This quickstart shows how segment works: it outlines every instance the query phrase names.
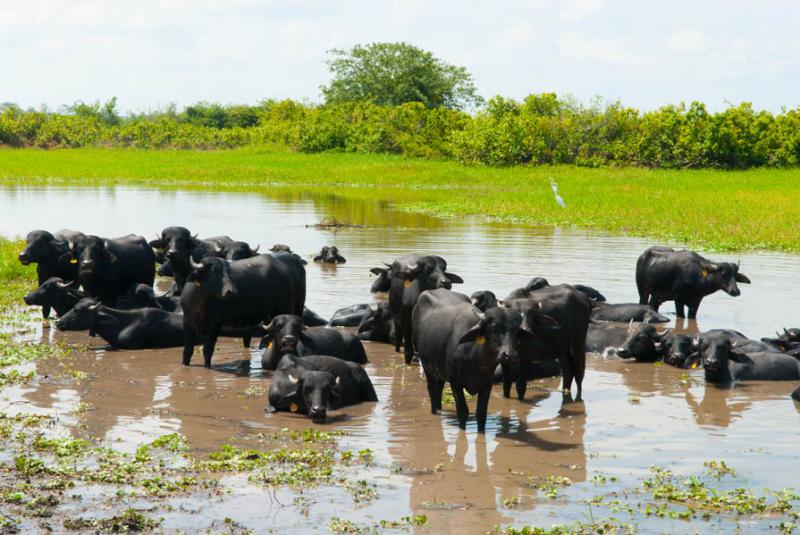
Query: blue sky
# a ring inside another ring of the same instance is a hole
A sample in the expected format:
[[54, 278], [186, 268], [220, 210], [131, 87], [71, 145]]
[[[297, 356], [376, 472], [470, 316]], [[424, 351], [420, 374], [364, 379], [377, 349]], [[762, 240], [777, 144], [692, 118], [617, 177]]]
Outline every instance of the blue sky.
[[325, 50], [378, 41], [406, 41], [431, 51], [447, 61], [468, 67], [484, 97], [498, 94], [518, 98], [532, 92], [570, 93], [584, 102], [596, 95], [643, 109], [681, 101], [702, 100], [715, 110], [745, 100], [772, 111], [800, 106], [800, 2], [763, 0], [759, 2], [705, 0], [701, 1], [541, 0], [476, 2], [444, 0], [352, 1], [154, 0], [0, 0], [0, 101], [16, 102], [26, 107], [45, 104], [53, 108], [79, 100], [104, 100], [116, 95], [122, 110], [147, 111], [175, 102], [180, 106], [202, 100], [229, 103], [255, 103], [265, 98], [319, 99], [319, 86], [328, 82]]

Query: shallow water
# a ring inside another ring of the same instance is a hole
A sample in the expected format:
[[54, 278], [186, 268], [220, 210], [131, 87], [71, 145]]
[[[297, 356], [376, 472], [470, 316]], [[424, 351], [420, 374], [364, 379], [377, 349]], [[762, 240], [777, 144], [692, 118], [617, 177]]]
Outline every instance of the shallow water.
[[[590, 519], [582, 499], [600, 491], [590, 481], [598, 473], [619, 477], [610, 490], [636, 485], [652, 464], [667, 466], [678, 472], [701, 471], [703, 461], [722, 458], [737, 469], [743, 484], [755, 488], [796, 486], [800, 413], [787, 394], [799, 383], [749, 383], [728, 391], [705, 385], [700, 370], [681, 378], [685, 370], [589, 357], [583, 402], [562, 405], [556, 378], [532, 383], [525, 402], [502, 399], [498, 387], [493, 393], [486, 436], [479, 436], [471, 419], [466, 433], [458, 430], [452, 405], [440, 416], [431, 416], [424, 381], [418, 366], [406, 366], [387, 344], [368, 344], [369, 372], [381, 401], [335, 411], [327, 428], [347, 431], [344, 446], [374, 450], [377, 466], [397, 468], [369, 474], [380, 485], [380, 500], [355, 510], [347, 500], [323, 494], [306, 517], [291, 508], [266, 508], [264, 490], [242, 482], [240, 494], [205, 505], [185, 504], [185, 510], [202, 509], [195, 517], [177, 512], [165, 516], [166, 528], [209, 526], [214, 519], [229, 515], [247, 527], [302, 531], [312, 525], [322, 532], [332, 514], [367, 523], [419, 512], [428, 515], [430, 532], [480, 532], [496, 524], [551, 523]], [[441, 254], [465, 281], [458, 291], [491, 289], [501, 297], [536, 274], [558, 282], [584, 283], [599, 289], [612, 302], [635, 302], [634, 266], [637, 257], [652, 241], [615, 237], [592, 231], [496, 225], [474, 220], [452, 221], [389, 210], [385, 203], [350, 203], [334, 198], [226, 193], [170, 192], [124, 188], [38, 189], [8, 187], [0, 190], [0, 234], [20, 237], [33, 228], [71, 228], [111, 237], [134, 232], [150, 238], [167, 225], [181, 224], [202, 235], [226, 235], [265, 247], [284, 242], [309, 260], [324, 244], [336, 244], [349, 262], [334, 268], [308, 264], [308, 306], [325, 317], [341, 306], [371, 301], [369, 269], [411, 250]], [[85, 344], [95, 347], [73, 365], [89, 376], [77, 387], [44, 381], [3, 391], [17, 410], [65, 415], [79, 401], [95, 406], [78, 417], [88, 433], [128, 451], [165, 433], [182, 432], [196, 449], [209, 450], [225, 442], [242, 442], [277, 428], [307, 428], [311, 421], [292, 414], [264, 414], [265, 396], [252, 395], [268, 385], [268, 379], [203, 369], [197, 351], [191, 368], [180, 366], [180, 351], [103, 351], [99, 341], [81, 334], [39, 329], [36, 336]], [[715, 259], [741, 261], [741, 270], [753, 280], [737, 299], [718, 293], [703, 301], [697, 322], [680, 326], [690, 329], [734, 328], [755, 338], [798, 323], [795, 312], [800, 291], [794, 282], [800, 256], [772, 254], [710, 255]], [[574, 483], [552, 501], [525, 485], [530, 475], [567, 477]], [[215, 363], [260, 357], [231, 339], [219, 345]], [[687, 531], [686, 522], [648, 519], [641, 525], [661, 531]], [[330, 216], [362, 227], [317, 230], [312, 225]], [[731, 523], [692, 523], [691, 530], [727, 531]], [[520, 504], [506, 509], [502, 499], [520, 495]], [[746, 529], [768, 529], [769, 520], [762, 520]], [[50, 362], [38, 361], [38, 372], [46, 376]], [[661, 310], [674, 317], [670, 302]]]

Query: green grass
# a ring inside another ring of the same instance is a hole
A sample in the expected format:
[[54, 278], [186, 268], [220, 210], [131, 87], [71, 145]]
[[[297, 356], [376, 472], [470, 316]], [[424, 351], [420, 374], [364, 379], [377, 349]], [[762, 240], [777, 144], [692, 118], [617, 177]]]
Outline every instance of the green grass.
[[24, 266], [18, 262], [17, 256], [24, 246], [24, 242], [10, 240], [0, 237], [0, 314], [15, 305], [22, 304], [21, 298], [27, 292], [36, 287], [36, 271], [34, 266]]
[[[333, 195], [350, 200], [388, 201], [401, 210], [441, 216], [478, 216], [500, 221], [595, 228], [618, 234], [649, 236], [660, 242], [678, 242], [713, 250], [771, 250], [800, 251], [800, 170], [759, 169], [744, 171], [689, 170], [652, 170], [635, 168], [521, 167], [504, 168], [470, 167], [451, 162], [411, 159], [387, 155], [326, 153], [318, 154], [297, 154], [278, 147], [247, 148], [224, 151], [149, 151], [130, 149], [65, 149], [61, 150], [11, 149], [0, 150], [0, 181], [8, 183], [79, 185], [130, 185], [177, 189], [207, 189], [299, 195], [314, 193]], [[555, 203], [549, 178], [554, 178], [567, 205], [564, 210]]]

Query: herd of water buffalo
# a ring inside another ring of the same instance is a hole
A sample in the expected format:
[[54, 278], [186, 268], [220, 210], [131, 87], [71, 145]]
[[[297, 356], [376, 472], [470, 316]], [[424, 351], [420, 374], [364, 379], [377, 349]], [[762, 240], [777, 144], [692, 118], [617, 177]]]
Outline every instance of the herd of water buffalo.
[[[510, 397], [512, 384], [520, 401], [524, 397], [528, 380], [561, 374], [565, 400], [570, 401], [573, 381], [580, 400], [587, 351], [645, 362], [661, 361], [680, 368], [703, 367], [707, 382], [729, 385], [739, 380], [799, 380], [800, 372], [800, 329], [786, 329], [775, 337], [754, 341], [733, 330], [713, 330], [694, 336], [657, 330], [655, 325], [669, 320], [657, 312], [662, 303], [674, 300], [677, 317], [695, 318], [702, 298], [720, 289], [734, 297], [740, 293], [737, 283], [751, 283], [736, 264], [711, 261], [693, 252], [653, 246], [638, 258], [635, 274], [640, 303], [609, 304], [595, 288], [578, 284], [551, 285], [539, 276], [501, 300], [488, 289], [468, 296], [451, 290], [452, 284], [464, 282], [439, 255], [408, 254], [373, 270], [372, 293], [388, 293], [388, 300], [339, 309], [328, 322], [306, 308], [306, 262], [286, 245], [275, 245], [267, 255], [225, 236], [200, 239], [184, 227], [168, 227], [152, 242], [134, 234], [110, 240], [65, 229], [56, 233], [40, 230], [30, 232], [19, 262], [37, 265], [39, 287], [24, 297], [27, 305], [40, 305], [45, 319], [55, 310], [59, 330], [87, 330], [117, 349], [183, 347], [183, 365], [189, 365], [196, 345], [201, 345], [205, 366], [210, 367], [218, 336], [241, 338], [247, 348], [254, 337], [260, 338], [263, 369], [273, 371], [269, 394], [269, 409], [307, 414], [315, 421], [325, 420], [328, 410], [378, 398], [363, 365], [368, 361], [362, 341], [393, 343], [396, 351], [403, 349], [406, 365], [417, 358], [425, 372], [432, 414], [441, 409], [445, 382], [451, 384], [460, 428], [466, 428], [468, 409], [464, 391], [477, 396], [476, 420], [479, 432], [485, 429], [490, 392], [495, 381], [502, 383], [504, 397]], [[336, 264], [346, 261], [335, 246], [325, 246], [313, 261]], [[165, 295], [154, 294], [155, 274], [175, 279]], [[357, 327], [357, 334], [333, 327]], [[800, 387], [792, 395], [800, 400]]]

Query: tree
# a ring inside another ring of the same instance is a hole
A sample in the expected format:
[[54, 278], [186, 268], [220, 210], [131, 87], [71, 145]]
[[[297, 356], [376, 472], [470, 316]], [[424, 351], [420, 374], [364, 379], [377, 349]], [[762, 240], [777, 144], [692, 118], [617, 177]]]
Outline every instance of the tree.
[[333, 57], [326, 62], [333, 76], [330, 85], [320, 87], [326, 102], [369, 101], [382, 105], [396, 105], [408, 102], [420, 102], [430, 108], [442, 107], [456, 109], [461, 109], [481, 104], [483, 99], [478, 95], [472, 78], [465, 68], [449, 64], [435, 57], [431, 53], [406, 43], [377, 43], [355, 46], [349, 50], [333, 49], [328, 52]]

